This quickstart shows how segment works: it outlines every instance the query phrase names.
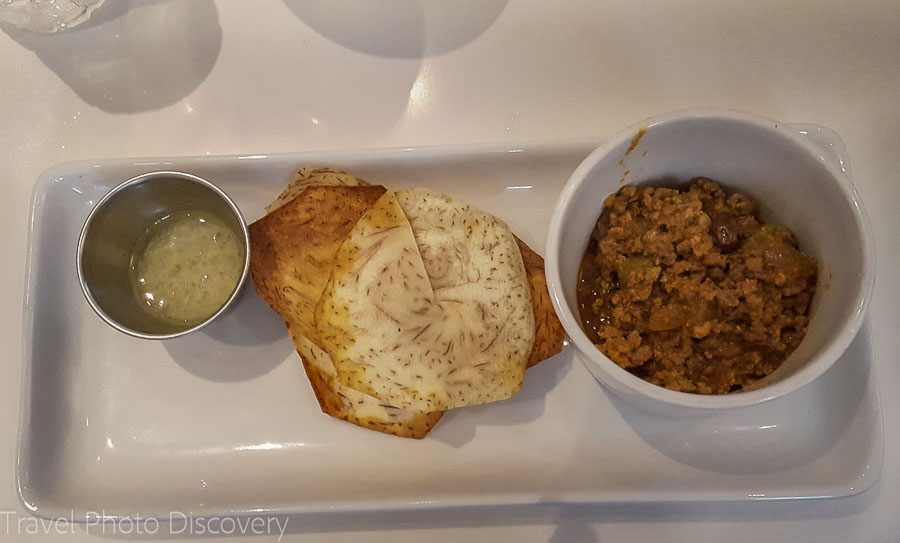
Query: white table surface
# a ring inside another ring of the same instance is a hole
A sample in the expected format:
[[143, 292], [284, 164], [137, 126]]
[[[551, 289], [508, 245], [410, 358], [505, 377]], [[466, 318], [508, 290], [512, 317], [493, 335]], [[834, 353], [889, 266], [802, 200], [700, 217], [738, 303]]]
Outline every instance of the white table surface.
[[[0, 35], [0, 195], [4, 258], [0, 307], [2, 311], [0, 385], [0, 538], [88, 540], [116, 535], [67, 526], [65, 535], [27, 535], [14, 481], [21, 366], [22, 307], [29, 198], [36, 177], [50, 165], [78, 159], [147, 156], [242, 154], [557, 139], [608, 136], [646, 116], [674, 109], [709, 106], [749, 110], [786, 122], [812, 122], [834, 128], [845, 140], [858, 187], [874, 224], [879, 263], [871, 317], [885, 428], [885, 460], [880, 482], [862, 496], [818, 502], [509, 507], [443, 511], [290, 517], [284, 541], [518, 541], [561, 542], [632, 540], [710, 541], [900, 541], [900, 417], [900, 368], [897, 364], [900, 312], [900, 250], [900, 4], [895, 0], [844, 2], [757, 0], [682, 1], [392, 0], [110, 0], [83, 29], [55, 36], [28, 35], [4, 26]], [[279, 533], [247, 538], [273, 542]]]

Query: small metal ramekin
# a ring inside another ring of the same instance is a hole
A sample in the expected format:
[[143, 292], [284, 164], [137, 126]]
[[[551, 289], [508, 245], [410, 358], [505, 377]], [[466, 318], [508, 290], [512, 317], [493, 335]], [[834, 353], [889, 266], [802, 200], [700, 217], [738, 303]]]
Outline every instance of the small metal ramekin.
[[[248, 228], [236, 204], [220, 189], [208, 181], [192, 174], [173, 171], [157, 171], [136, 176], [115, 187], [100, 200], [88, 215], [78, 241], [77, 264], [78, 277], [84, 294], [91, 307], [105, 322], [125, 334], [144, 339], [168, 339], [184, 335], [203, 328], [227, 310], [237, 298], [248, 276], [250, 256], [250, 248]], [[166, 214], [185, 210], [208, 211], [222, 218], [243, 243], [244, 255], [243, 269], [230, 297], [219, 309], [199, 323], [181, 326], [156, 318], [140, 306], [129, 281], [129, 270], [136, 241], [143, 232]]]

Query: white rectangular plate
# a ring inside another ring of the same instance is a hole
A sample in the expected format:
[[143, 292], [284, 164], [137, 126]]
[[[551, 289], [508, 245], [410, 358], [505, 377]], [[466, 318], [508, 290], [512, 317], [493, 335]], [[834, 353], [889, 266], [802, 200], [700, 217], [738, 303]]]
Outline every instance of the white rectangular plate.
[[262, 156], [99, 161], [64, 164], [47, 171], [35, 184], [26, 284], [23, 401], [19, 440], [18, 483], [23, 505], [42, 517], [76, 516], [98, 511], [109, 516], [168, 516], [171, 510], [199, 516], [261, 512], [392, 509], [437, 506], [556, 502], [698, 501], [832, 497], [854, 494], [871, 487], [881, 470], [882, 427], [868, 326], [832, 370], [804, 390], [766, 405], [704, 419], [668, 419], [645, 414], [614, 399], [584, 369], [569, 349], [529, 371], [523, 391], [508, 401], [450, 411], [428, 437], [420, 441], [402, 439], [359, 428], [321, 413], [281, 320], [249, 288], [226, 318], [193, 335], [163, 342], [134, 339], [113, 330], [92, 313], [79, 288], [75, 268], [76, 237], [92, 205], [110, 188], [135, 174], [162, 169], [182, 170], [208, 178], [232, 195], [250, 222], [258, 218], [300, 165], [330, 165], [393, 188], [425, 186], [469, 202], [500, 217], [539, 253], [543, 251], [545, 227], [557, 196], [570, 173], [597, 142], [576, 142]]

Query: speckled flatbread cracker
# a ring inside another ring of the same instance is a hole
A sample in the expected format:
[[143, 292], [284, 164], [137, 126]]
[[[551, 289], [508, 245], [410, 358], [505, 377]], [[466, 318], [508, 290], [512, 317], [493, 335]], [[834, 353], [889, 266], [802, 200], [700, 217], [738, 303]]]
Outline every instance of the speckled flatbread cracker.
[[[443, 408], [504, 399], [519, 390], [525, 369], [560, 352], [564, 335], [549, 300], [541, 257], [512, 235], [504, 223], [467, 205], [426, 189], [412, 189], [394, 194], [345, 173], [323, 168], [302, 168], [286, 190], [267, 208], [270, 214], [251, 225], [252, 272], [257, 291], [284, 319], [323, 413], [360, 426], [403, 437], [423, 438], [443, 416]], [[410, 365], [373, 364], [365, 349], [389, 353], [404, 352]], [[378, 285], [379, 275], [390, 284], [393, 270], [406, 277], [406, 284]], [[370, 285], [363, 297], [361, 288], [345, 281], [351, 274]], [[348, 292], [354, 303], [346, 304]]]
[[[323, 413], [358, 425], [402, 437], [422, 438], [441, 419], [442, 412], [431, 413], [415, 412], [393, 407], [377, 399], [338, 384], [331, 359], [309, 338], [315, 335], [313, 320], [315, 306], [328, 280], [334, 255], [356, 222], [386, 190], [380, 186], [361, 186], [346, 183], [342, 186], [307, 185], [289, 201], [281, 204], [272, 212], [250, 226], [251, 242], [251, 270], [256, 291], [285, 321]], [[329, 182], [321, 177], [316, 182]]]
[[256, 291], [283, 318], [297, 326], [302, 334], [309, 336], [314, 332], [313, 319], [314, 309], [328, 280], [334, 255], [356, 223], [386, 190], [377, 184], [357, 187], [339, 186], [314, 186], [302, 191], [299, 195], [249, 226], [251, 242], [251, 273]]
[[442, 411], [427, 413], [398, 408], [385, 403], [372, 396], [343, 385], [337, 381], [337, 376], [329, 355], [320, 349], [307, 338], [295, 330], [288, 323], [288, 329], [322, 411], [331, 416], [363, 427], [398, 436], [419, 439], [425, 437], [443, 415]]
[[565, 331], [554, 310], [547, 286], [543, 258], [534, 251], [517, 236], [516, 241], [522, 257], [530, 290], [535, 324], [535, 339], [528, 363], [528, 368], [562, 352], [565, 335]]
[[534, 340], [534, 319], [525, 269], [515, 240], [505, 224], [491, 216], [432, 191], [413, 189], [398, 196], [389, 190], [357, 224], [337, 254], [331, 279], [316, 310], [317, 332], [321, 347], [330, 354], [341, 383], [394, 405], [418, 411], [434, 411], [510, 398], [521, 388]]
[[289, 185], [276, 199], [265, 208], [267, 213], [271, 213], [300, 195], [306, 188], [314, 186], [355, 186], [368, 185], [369, 183], [345, 172], [322, 167], [303, 167], [297, 171]]

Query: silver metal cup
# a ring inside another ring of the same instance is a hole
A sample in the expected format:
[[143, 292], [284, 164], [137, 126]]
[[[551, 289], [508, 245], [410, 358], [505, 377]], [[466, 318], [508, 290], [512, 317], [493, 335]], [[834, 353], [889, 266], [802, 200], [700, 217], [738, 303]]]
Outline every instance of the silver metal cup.
[[[150, 339], [166, 339], [184, 335], [204, 327], [224, 312], [237, 298], [246, 280], [249, 269], [250, 249], [248, 228], [236, 204], [221, 190], [210, 182], [191, 174], [172, 171], [159, 171], [140, 175], [128, 180], [114, 188], [99, 201], [87, 217], [78, 242], [77, 265], [79, 280], [88, 303], [103, 320], [118, 330], [135, 337]], [[242, 242], [244, 252], [243, 269], [230, 297], [219, 309], [198, 324], [180, 325], [162, 320], [142, 308], [131, 286], [129, 272], [136, 242], [143, 233], [164, 215], [186, 210], [210, 212], [224, 220]]]

